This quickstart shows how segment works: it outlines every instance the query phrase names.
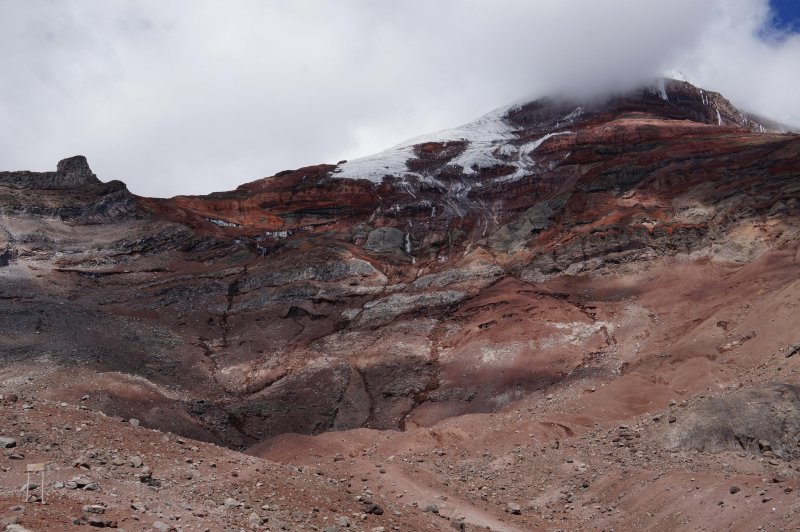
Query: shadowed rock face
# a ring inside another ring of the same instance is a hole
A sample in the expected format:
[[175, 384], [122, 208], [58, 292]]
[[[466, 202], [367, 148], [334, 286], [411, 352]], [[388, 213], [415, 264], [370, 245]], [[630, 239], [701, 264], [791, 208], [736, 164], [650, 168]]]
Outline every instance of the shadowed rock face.
[[712, 354], [692, 346], [674, 355], [681, 359], [716, 356], [717, 328], [703, 328], [715, 311], [698, 304], [679, 316], [647, 302], [648, 290], [656, 290], [648, 272], [699, 264], [714, 274], [686, 300], [714, 287], [728, 291], [729, 273], [764, 260], [776, 272], [788, 271], [798, 234], [800, 175], [800, 137], [775, 132], [740, 113], [725, 99], [682, 82], [668, 81], [599, 103], [543, 100], [495, 113], [457, 130], [430, 136], [365, 160], [286, 171], [219, 194], [158, 199], [134, 197], [121, 182], [99, 183], [82, 156], [60, 162], [56, 173], [0, 172], [0, 348], [16, 372], [45, 367], [44, 378], [59, 385], [42, 393], [79, 398], [91, 387], [94, 405], [109, 413], [139, 418], [145, 424], [240, 448], [284, 432], [315, 433], [361, 427], [388, 429], [430, 425], [456, 415], [498, 411], [541, 390], [590, 376], [640, 372], [648, 378], [663, 369], [652, 360], [676, 349], [661, 342], [676, 335], [695, 334]]
[[84, 156], [76, 156], [59, 161], [56, 172], [0, 172], [0, 213], [7, 216], [27, 216], [40, 219], [57, 219], [74, 223], [110, 223], [118, 218], [134, 214], [136, 207], [135, 199], [122, 182], [114, 181], [103, 183], [92, 173]]
[[15, 188], [40, 189], [67, 189], [101, 183], [91, 171], [85, 156], [80, 155], [59, 161], [56, 172], [45, 172], [41, 173], [25, 171], [13, 172], [0, 172], [0, 185]]
[[758, 454], [763, 454], [788, 461], [797, 457], [800, 440], [800, 387], [774, 383], [761, 385], [722, 396], [701, 401], [666, 435], [665, 446], [670, 450], [685, 449], [712, 452], [741, 449]]

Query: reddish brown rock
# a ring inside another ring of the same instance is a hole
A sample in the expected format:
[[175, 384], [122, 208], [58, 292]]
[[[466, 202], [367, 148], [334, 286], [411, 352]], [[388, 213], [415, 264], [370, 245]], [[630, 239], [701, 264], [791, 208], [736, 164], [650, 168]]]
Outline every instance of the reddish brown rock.
[[[444, 520], [418, 510], [433, 504], [457, 523], [504, 529], [570, 528], [664, 529], [792, 524], [800, 509], [785, 493], [769, 494], [782, 511], [760, 517], [726, 498], [733, 483], [749, 494], [761, 478], [777, 478], [775, 450], [759, 464], [726, 449], [724, 457], [663, 449], [667, 431], [689, 430], [704, 398], [767, 380], [797, 385], [795, 347], [800, 173], [800, 139], [740, 113], [721, 97], [676, 81], [599, 102], [536, 101], [374, 159], [291, 170], [209, 196], [156, 199], [133, 197], [119, 182], [99, 183], [80, 160], [66, 161], [52, 174], [13, 172], [0, 175], [0, 344], [5, 361], [0, 389], [9, 422], [0, 436], [15, 439], [26, 461], [56, 456], [60, 442], [110, 450], [87, 472], [120, 472], [113, 462], [144, 454], [149, 475], [103, 478], [98, 492], [156, 490], [175, 504], [189, 497], [195, 507], [182, 514], [242, 528], [253, 511], [272, 526], [288, 523], [325, 528], [315, 512], [339, 522], [329, 509], [343, 504], [351, 518], [372, 503], [388, 511], [367, 514], [368, 525], [437, 530]], [[281, 483], [247, 495], [250, 507], [235, 518], [219, 507], [226, 498], [245, 500], [235, 490], [273, 482], [251, 472], [268, 464], [255, 458], [243, 470], [229, 471], [224, 460], [245, 460], [234, 452], [187, 441], [166, 454], [158, 446], [167, 432], [303, 467], [276, 471]], [[227, 479], [226, 492], [194, 494], [192, 487], [210, 478]], [[299, 494], [323, 484], [333, 490], [323, 505]], [[59, 501], [46, 510], [67, 520], [68, 509], [97, 502], [83, 498], [78, 506]], [[91, 413], [91, 426], [78, 408], [142, 422], [139, 428]], [[128, 515], [109, 507], [107, 519], [134, 530]], [[697, 501], [719, 498], [725, 511], [713, 515]], [[726, 437], [725, 449], [736, 448], [736, 436]], [[692, 481], [699, 497], [683, 496]], [[303, 508], [276, 501], [301, 499]], [[719, 451], [707, 442], [694, 448]]]

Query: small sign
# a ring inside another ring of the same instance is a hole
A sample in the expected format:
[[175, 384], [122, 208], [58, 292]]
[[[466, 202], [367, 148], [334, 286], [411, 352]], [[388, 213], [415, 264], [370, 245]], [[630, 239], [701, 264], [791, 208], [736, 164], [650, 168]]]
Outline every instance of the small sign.
[[33, 463], [27, 464], [26, 469], [27, 481], [25, 485], [25, 502], [36, 502], [37, 498], [34, 496], [32, 501], [30, 496], [31, 486], [31, 473], [41, 473], [41, 483], [39, 487], [41, 494], [41, 503], [45, 505], [45, 474], [48, 464], [46, 463]]

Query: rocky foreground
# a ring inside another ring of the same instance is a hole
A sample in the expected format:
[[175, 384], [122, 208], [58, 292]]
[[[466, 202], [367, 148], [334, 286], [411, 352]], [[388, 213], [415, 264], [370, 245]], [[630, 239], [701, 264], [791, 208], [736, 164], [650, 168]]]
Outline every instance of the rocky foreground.
[[[0, 393], [2, 397], [2, 517], [12, 529], [63, 530], [100, 526], [140, 530], [346, 530], [508, 530], [794, 528], [800, 524], [798, 354], [800, 137], [734, 108], [724, 97], [672, 79], [597, 103], [542, 100], [497, 111], [460, 128], [422, 137], [368, 158], [283, 172], [227, 192], [165, 200], [136, 197], [120, 181], [100, 182], [81, 156], [62, 161], [54, 173], [0, 172]], [[25, 464], [48, 462], [46, 505], [24, 502]]]

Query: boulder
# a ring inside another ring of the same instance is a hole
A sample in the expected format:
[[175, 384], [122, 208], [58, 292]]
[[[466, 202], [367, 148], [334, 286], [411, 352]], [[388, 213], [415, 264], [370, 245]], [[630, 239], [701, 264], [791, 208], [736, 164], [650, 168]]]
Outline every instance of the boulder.
[[770, 383], [739, 390], [719, 397], [707, 398], [696, 403], [676, 422], [670, 426], [664, 438], [664, 446], [670, 450], [696, 450], [706, 452], [717, 452], [742, 449], [755, 454], [772, 453], [776, 458], [791, 460], [800, 456], [800, 387], [781, 383]]
[[388, 227], [381, 227], [370, 232], [366, 242], [362, 247], [366, 250], [377, 253], [399, 253], [404, 251], [405, 234], [396, 228]]

